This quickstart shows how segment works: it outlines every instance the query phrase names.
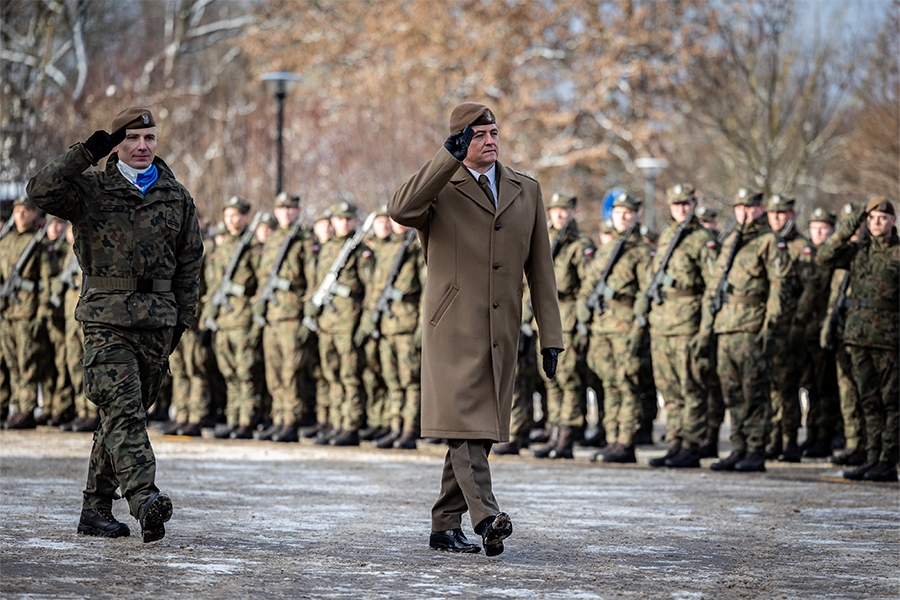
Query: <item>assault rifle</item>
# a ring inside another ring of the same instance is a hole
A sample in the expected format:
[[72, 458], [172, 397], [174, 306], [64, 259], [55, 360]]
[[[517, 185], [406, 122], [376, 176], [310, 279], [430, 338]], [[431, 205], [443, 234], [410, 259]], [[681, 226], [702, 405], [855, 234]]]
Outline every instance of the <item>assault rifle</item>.
[[688, 213], [683, 222], [679, 224], [675, 231], [672, 239], [649, 286], [644, 295], [647, 299], [652, 301], [659, 305], [663, 303], [665, 295], [661, 288], [666, 285], [671, 286], [675, 281], [665, 273], [673, 253], [680, 243], [686, 234], [687, 227], [689, 226], [693, 218], [696, 206], [696, 203]]
[[741, 223], [739, 228], [737, 228], [734, 239], [729, 249], [720, 279], [710, 305], [710, 311], [713, 318], [710, 322], [710, 329], [712, 329], [715, 317], [727, 301], [728, 275], [733, 265], [737, 253], [740, 248], [746, 224], [746, 221]]
[[33, 292], [36, 286], [35, 282], [22, 277], [22, 272], [31, 258], [38, 246], [44, 238], [49, 224], [49, 219], [35, 234], [24, 249], [9, 275], [0, 288], [0, 298], [5, 299], [9, 298], [17, 305], [20, 301], [17, 294], [18, 290], [23, 290], [27, 292]]
[[417, 234], [416, 229], [409, 229], [395, 257], [390, 271], [387, 277], [386, 283], [375, 305], [375, 309], [371, 317], [372, 322], [375, 327], [372, 334], [373, 338], [378, 339], [380, 336], [379, 326], [383, 315], [389, 317], [393, 316], [390, 308], [392, 302], [402, 299], [403, 293], [393, 288], [397, 278], [402, 267], [409, 248]]
[[570, 226], [574, 219], [574, 210], [572, 210], [560, 230], [551, 247], [551, 258], [555, 259], [562, 248], [562, 244]]
[[[254, 238], [256, 229], [262, 217], [262, 212], [257, 210], [250, 224], [245, 230], [239, 242], [235, 248], [226, 267], [222, 280], [211, 298], [211, 303], [218, 309], [224, 308], [229, 312], [234, 310], [229, 301], [230, 296], [242, 297], [245, 292], [245, 286], [235, 283], [232, 279], [244, 251]], [[215, 318], [207, 317], [204, 324], [207, 329], [214, 332], [219, 330]]]
[[637, 215], [635, 217], [630, 224], [624, 233], [616, 242], [614, 247], [597, 283], [594, 288], [586, 303], [595, 315], [602, 315], [604, 309], [601, 297], [612, 298], [614, 292], [606, 286], [607, 279], [615, 265], [623, 253], [625, 244], [632, 234], [638, 222]]
[[[362, 227], [358, 229], [354, 235], [347, 240], [321, 283], [311, 299], [312, 304], [320, 309], [327, 305], [334, 311], [333, 300], [334, 296], [349, 297], [350, 289], [337, 281], [338, 277], [348, 261], [352, 253], [356, 249], [370, 229], [376, 215], [376, 211], [372, 211], [365, 220]], [[314, 318], [307, 316], [302, 321], [303, 325], [312, 331], [317, 331], [318, 325]]]
[[[845, 326], [845, 321], [847, 305], [847, 293], [850, 282], [850, 268], [848, 268], [841, 280], [836, 298], [831, 308], [831, 312], [824, 324], [823, 336], [826, 341], [825, 349], [830, 351], [834, 350], [834, 337], [837, 330]], [[868, 235], [868, 228], [864, 224], [859, 236], [859, 242], [863, 241]]]
[[795, 226], [795, 221], [792, 217], [785, 225], [780, 232], [776, 234], [780, 239], [782, 241], [787, 241], [787, 239], [792, 233]]
[[[78, 261], [77, 256], [73, 255], [67, 263], [65, 268], [59, 273], [58, 278], [59, 282], [64, 286], [64, 291], [68, 289], [72, 289], [76, 288], [74, 279], [76, 275], [80, 274], [82, 270]], [[55, 293], [51, 293], [50, 302], [54, 307], [58, 308], [62, 303], [63, 299]]]
[[[298, 234], [302, 225], [302, 220], [298, 217], [292, 225], [290, 231], [282, 242], [280, 246], [271, 270], [261, 291], [260, 300], [265, 306], [270, 302], [276, 306], [279, 305], [275, 292], [276, 290], [285, 291], [290, 291], [290, 281], [278, 275], [291, 244]], [[252, 320], [259, 326], [264, 327], [268, 324], [264, 316], [255, 314]]]

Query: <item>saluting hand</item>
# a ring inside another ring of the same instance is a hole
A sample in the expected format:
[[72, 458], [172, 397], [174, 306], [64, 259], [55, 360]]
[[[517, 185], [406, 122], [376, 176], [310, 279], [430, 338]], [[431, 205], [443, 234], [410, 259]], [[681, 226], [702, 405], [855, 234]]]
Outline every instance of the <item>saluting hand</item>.
[[457, 160], [461, 161], [466, 158], [468, 148], [474, 135], [474, 131], [471, 125], [467, 125], [464, 129], [449, 136], [443, 145]]
[[84, 147], [90, 154], [93, 160], [96, 162], [110, 154], [110, 152], [124, 140], [126, 136], [126, 131], [125, 127], [121, 127], [111, 134], [103, 130], [95, 131], [84, 143]]

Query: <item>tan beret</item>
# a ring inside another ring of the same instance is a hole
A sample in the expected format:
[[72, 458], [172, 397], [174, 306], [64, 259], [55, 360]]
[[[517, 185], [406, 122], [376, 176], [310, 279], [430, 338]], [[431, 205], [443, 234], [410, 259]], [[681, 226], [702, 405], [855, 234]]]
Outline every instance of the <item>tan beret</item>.
[[148, 108], [136, 106], [124, 109], [112, 120], [111, 131], [115, 131], [123, 127], [127, 129], [143, 129], [152, 127], [156, 125], [152, 113]]
[[894, 205], [884, 197], [877, 196], [870, 199], [866, 205], [866, 212], [870, 213], [874, 211], [879, 211], [891, 215], [896, 215]]
[[495, 114], [486, 106], [480, 103], [472, 102], [466, 102], [458, 105], [451, 112], [449, 125], [451, 134], [461, 131], [468, 125], [476, 126], [481, 125], [496, 124]]

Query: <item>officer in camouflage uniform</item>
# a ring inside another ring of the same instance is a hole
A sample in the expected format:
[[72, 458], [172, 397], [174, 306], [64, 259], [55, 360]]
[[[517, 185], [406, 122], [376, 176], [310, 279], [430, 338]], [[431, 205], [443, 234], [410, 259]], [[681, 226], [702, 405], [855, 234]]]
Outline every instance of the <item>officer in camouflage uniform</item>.
[[[50, 217], [47, 229], [47, 242], [44, 246], [48, 254], [47, 259], [50, 270], [50, 280], [47, 282], [51, 289], [47, 304], [42, 305], [38, 311], [38, 318], [42, 321], [45, 334], [42, 341], [46, 342], [41, 355], [45, 357], [43, 369], [42, 386], [44, 403], [42, 409], [41, 421], [50, 426], [56, 427], [69, 422], [74, 411], [74, 398], [66, 367], [65, 344], [65, 315], [62, 297], [52, 295], [52, 287], [63, 267], [62, 261], [69, 247], [64, 236], [69, 224], [64, 220]], [[47, 358], [52, 357], [52, 363]]]
[[65, 319], [65, 344], [66, 367], [74, 398], [75, 416], [74, 420], [60, 425], [61, 431], [83, 432], [88, 431], [93, 432], [99, 424], [99, 414], [97, 406], [86, 398], [84, 392], [84, 368], [81, 361], [84, 355], [84, 338], [82, 326], [75, 318], [75, 311], [81, 294], [82, 284], [82, 272], [74, 248], [74, 230], [70, 223], [65, 233], [67, 247], [62, 262], [63, 272], [51, 285], [51, 297], [55, 294], [63, 299]]
[[[338, 289], [331, 306], [316, 307], [310, 300], [304, 306], [306, 317], [317, 319], [319, 350], [322, 372], [329, 385], [329, 404], [328, 423], [331, 429], [320, 432], [316, 439], [318, 445], [359, 446], [359, 431], [365, 423], [365, 402], [361, 389], [360, 352], [353, 339], [360, 320], [365, 292], [363, 273], [370, 268], [363, 254], [366, 250], [364, 244], [359, 244], [350, 255], [336, 282]], [[331, 222], [334, 235], [321, 246], [317, 260], [314, 278], [309, 289], [315, 290], [325, 278], [347, 241], [353, 237], [357, 220], [357, 207], [347, 202], [341, 202], [331, 207]]]
[[839, 431], [840, 417], [834, 352], [820, 347], [820, 332], [827, 312], [829, 292], [832, 270], [824, 268], [815, 261], [815, 255], [818, 249], [833, 232], [837, 215], [823, 207], [817, 207], [812, 211], [809, 221], [810, 247], [808, 252], [804, 250], [800, 274], [804, 284], [794, 321], [792, 336], [798, 336], [805, 347], [804, 370], [801, 377], [801, 386], [807, 390], [809, 409], [806, 420], [807, 438], [800, 447], [801, 455], [812, 458], [822, 458], [832, 456], [832, 440]]
[[239, 245], [249, 223], [250, 204], [235, 195], [226, 204], [223, 215], [228, 235], [210, 257], [208, 276], [208, 291], [203, 300], [203, 326], [214, 331], [214, 348], [218, 366], [227, 384], [226, 426], [217, 428], [213, 435], [218, 438], [250, 439], [262, 408], [262, 396], [252, 377], [260, 357], [257, 351], [262, 335], [262, 328], [252, 322], [251, 300], [259, 285], [257, 271], [258, 244], [254, 238], [242, 251], [231, 281], [237, 285], [236, 294], [228, 296], [232, 310], [214, 305], [212, 298], [221, 284], [227, 267]]
[[[168, 368], [168, 357], [184, 331], [194, 325], [202, 254], [202, 243], [192, 198], [161, 159], [155, 156], [157, 132], [150, 110], [136, 106], [120, 112], [112, 122], [112, 134], [99, 130], [42, 169], [28, 184], [28, 194], [42, 209], [73, 223], [75, 251], [84, 271], [84, 291], [74, 315], [84, 326], [85, 352], [85, 395], [100, 408], [101, 424], [95, 433], [78, 533], [110, 537], [130, 534], [127, 525], [117, 522], [110, 509], [120, 487], [133, 515], [140, 522], [144, 543], [161, 539], [172, 512], [172, 501], [155, 486], [155, 460], [146, 429], [146, 409], [155, 401]], [[112, 152], [105, 169], [84, 173], [88, 167]]]
[[576, 313], [577, 295], [586, 276], [587, 265], [595, 250], [595, 246], [588, 236], [582, 233], [574, 219], [576, 200], [574, 196], [555, 193], [547, 205], [552, 252], [558, 292], [558, 300], [563, 328], [564, 347], [569, 350], [560, 355], [555, 378], [546, 380], [548, 416], [545, 422], [552, 428], [548, 443], [532, 452], [536, 458], [573, 458], [573, 446], [575, 439], [582, 439], [585, 428], [586, 407], [580, 365], [586, 358], [585, 338], [576, 334]]
[[363, 313], [354, 336], [354, 344], [359, 348], [364, 361], [361, 375], [366, 398], [366, 427], [360, 431], [360, 440], [369, 441], [380, 439], [390, 432], [390, 424], [386, 416], [387, 389], [380, 360], [378, 340], [372, 337], [371, 312], [383, 286], [393, 255], [392, 242], [396, 241], [391, 234], [390, 218], [385, 206], [377, 208], [371, 231], [364, 239], [363, 255], [366, 268], [361, 272], [367, 292], [364, 299]]
[[[646, 285], [652, 250], [642, 240], [638, 229], [634, 228], [600, 293], [604, 312], [598, 316], [587, 304], [616, 245], [614, 242], [601, 245], [589, 266], [578, 295], [576, 317], [579, 324], [591, 326], [587, 365], [599, 374], [603, 382], [604, 402], [603, 424], [609, 445], [593, 457], [602, 456], [603, 462], [620, 463], [636, 463], [634, 448], [635, 436], [641, 423], [642, 409], [638, 393], [639, 385], [637, 377], [641, 365], [640, 347], [644, 333], [633, 312], [635, 300]], [[641, 204], [636, 198], [623, 193], [614, 199], [612, 211], [613, 224], [617, 237], [624, 234], [632, 220], [636, 219]]]
[[[9, 368], [12, 394], [11, 402], [15, 413], [6, 422], [6, 429], [34, 429], [36, 425], [34, 412], [38, 404], [38, 384], [42, 375], [45, 344], [41, 343], [46, 333], [43, 327], [41, 312], [46, 310], [49, 300], [48, 287], [51, 265], [42, 239], [19, 273], [22, 281], [18, 288], [10, 288], [10, 296], [0, 298], [0, 342], [4, 359]], [[0, 276], [3, 282], [9, 280], [14, 268], [28, 245], [35, 237], [38, 230], [37, 223], [40, 213], [36, 206], [27, 197], [20, 197], [13, 202], [14, 227], [0, 243]]]
[[[641, 295], [635, 305], [635, 314], [649, 323], [654, 377], [665, 401], [667, 414], [666, 439], [670, 446], [666, 455], [649, 460], [652, 467], [694, 468], [700, 466], [700, 447], [707, 434], [707, 394], [703, 380], [699, 377], [689, 349], [691, 340], [699, 334], [701, 316], [710, 309], [702, 303], [706, 286], [715, 285], [715, 261], [718, 253], [715, 239], [694, 215], [686, 226], [679, 243], [673, 250], [664, 274], [664, 280], [660, 290], [662, 303], [658, 304]], [[694, 186], [685, 183], [672, 186], [666, 193], [673, 222], [661, 235], [658, 249], [651, 264], [650, 273], [655, 275], [673, 242], [674, 234], [696, 204]]]
[[795, 317], [804, 286], [804, 275], [811, 278], [814, 255], [811, 244], [792, 224], [789, 232], [785, 230], [796, 217], [795, 199], [775, 194], [766, 201], [766, 209], [769, 226], [776, 235], [780, 246], [784, 246], [790, 258], [792, 266], [791, 272], [783, 279], [789, 291], [783, 310], [783, 318], [791, 327], [776, 337], [773, 361], [773, 375], [770, 390], [770, 399], [772, 411], [770, 420], [769, 443], [766, 449], [766, 459], [776, 458], [782, 462], [800, 462], [801, 455], [797, 440], [798, 431], [801, 426], [801, 410], [799, 397], [800, 379], [805, 366], [805, 336], [802, 323], [795, 322]]
[[[865, 207], [844, 219], [835, 234], [823, 244], [818, 256], [825, 267], [850, 268], [850, 293], [844, 335], [865, 418], [867, 461], [855, 470], [843, 472], [844, 477], [852, 480], [897, 481], [897, 464], [900, 459], [900, 408], [897, 401], [900, 396], [900, 360], [897, 349], [900, 344], [900, 241], [896, 229], [896, 214], [894, 204], [882, 197], [873, 197]], [[852, 242], [851, 237], [864, 218], [870, 235]]]
[[[711, 324], [711, 312], [704, 313], [700, 331], [708, 334], [710, 325], [717, 338], [717, 370], [732, 427], [731, 438], [732, 454], [710, 466], [715, 471], [764, 471], [766, 434], [770, 415], [769, 386], [771, 378], [771, 362], [777, 336], [786, 334], [789, 326], [783, 308], [789, 303], [791, 262], [788, 252], [766, 223], [763, 195], [741, 188], [734, 200], [735, 217], [739, 227], [743, 227], [743, 237], [735, 255], [733, 265], [727, 275], [726, 300]], [[718, 283], [739, 231], [733, 231], [723, 242], [716, 266], [718, 276], [707, 288], [705, 302], [711, 302], [718, 289]], [[709, 335], [696, 336], [692, 349], [695, 359], [707, 357], [712, 343]]]
[[[420, 432], [420, 391], [421, 340], [420, 304], [425, 277], [424, 255], [415, 232], [390, 219], [391, 236], [376, 249], [376, 264], [367, 283], [366, 306], [356, 334], [358, 339], [366, 337], [377, 339], [381, 371], [387, 387], [387, 396], [383, 418], [388, 427], [388, 432], [374, 442], [377, 448], [415, 449]], [[378, 302], [388, 289], [391, 300], [387, 310], [378, 314]], [[402, 261], [389, 291], [389, 277], [398, 259]], [[409, 235], [408, 246], [400, 257], [401, 248]]]
[[[263, 284], [274, 275], [276, 279], [272, 300], [266, 301], [259, 294], [252, 305], [256, 321], [264, 323], [263, 340], [267, 386], [272, 397], [271, 427], [260, 434], [259, 439], [270, 439], [276, 442], [299, 442], [299, 427], [312, 424], [314, 417], [302, 399], [315, 393], [308, 388], [308, 380], [304, 377], [313, 349], [306, 343], [311, 331], [301, 324], [303, 313], [303, 299], [307, 292], [305, 244], [305, 231], [301, 230], [289, 240], [295, 221], [300, 218], [300, 197], [282, 192], [275, 199], [274, 215], [278, 226], [265, 243], [258, 271]], [[282, 262], [275, 264], [284, 244], [288, 244]]]

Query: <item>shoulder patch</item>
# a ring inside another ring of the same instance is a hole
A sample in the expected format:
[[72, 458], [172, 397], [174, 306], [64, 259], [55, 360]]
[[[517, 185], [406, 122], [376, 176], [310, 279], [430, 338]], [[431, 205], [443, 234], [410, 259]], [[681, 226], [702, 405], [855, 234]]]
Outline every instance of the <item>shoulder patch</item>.
[[654, 258], [656, 255], [656, 251], [651, 249], [649, 254], [651, 258]]
[[787, 246], [785, 242], [781, 241], [778, 241], [776, 245], [777, 249], [781, 250], [785, 250]]
[[802, 251], [803, 254], [806, 255], [810, 255], [811, 253], [812, 252], [810, 247], [809, 246], [805, 246]]
[[363, 251], [362, 256], [363, 258], [368, 259], [372, 257], [373, 256], [373, 252], [371, 250], [367, 249]]
[[705, 244], [707, 248], [713, 249], [717, 247], [717, 242], [714, 240], [708, 240]]
[[595, 251], [595, 249], [591, 246], [584, 248], [584, 256], [589, 258], [593, 256]]
[[525, 177], [530, 179], [534, 181], [537, 181], [535, 177], [529, 173], [518, 171], [513, 171], [517, 174]]

